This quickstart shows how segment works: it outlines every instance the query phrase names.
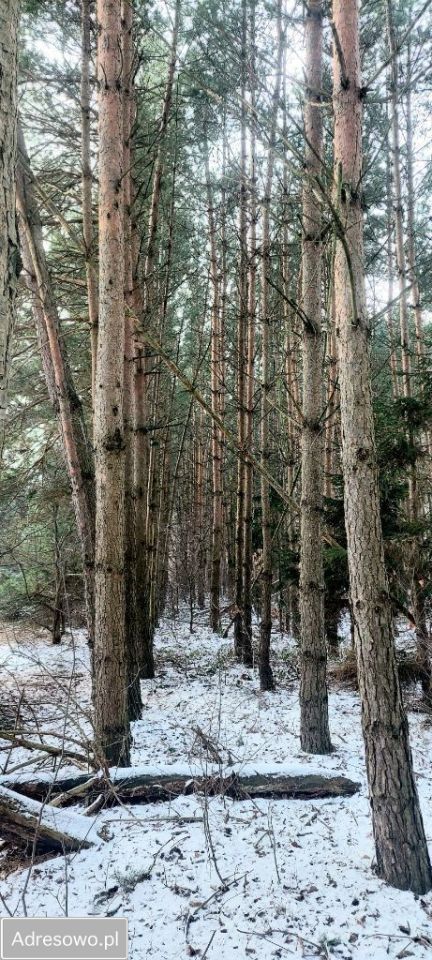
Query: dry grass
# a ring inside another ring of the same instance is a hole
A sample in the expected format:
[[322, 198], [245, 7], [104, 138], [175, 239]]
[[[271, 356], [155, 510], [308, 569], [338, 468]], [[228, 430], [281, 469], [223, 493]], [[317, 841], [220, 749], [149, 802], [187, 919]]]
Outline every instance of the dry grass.
[[[330, 670], [330, 674], [337, 684], [358, 690], [357, 665], [354, 651], [349, 650], [342, 660], [332, 664]], [[422, 680], [422, 669], [414, 653], [403, 653], [398, 656], [398, 665], [399, 675], [402, 685], [416, 684]]]

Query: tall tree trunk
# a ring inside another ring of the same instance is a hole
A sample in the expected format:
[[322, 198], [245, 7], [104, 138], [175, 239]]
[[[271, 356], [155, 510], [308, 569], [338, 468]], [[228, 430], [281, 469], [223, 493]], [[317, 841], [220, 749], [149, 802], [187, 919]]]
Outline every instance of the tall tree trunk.
[[[406, 99], [406, 156], [407, 178], [407, 250], [408, 274], [411, 285], [411, 303], [414, 314], [417, 368], [419, 373], [423, 373], [424, 343], [422, 307], [420, 290], [418, 280], [416, 244], [416, 198], [414, 182], [414, 158], [413, 135], [412, 100], [412, 82], [411, 39], [409, 38], [407, 44]], [[430, 459], [432, 457], [432, 438], [430, 428], [425, 429], [425, 447]]]
[[[208, 146], [205, 142], [205, 165], [207, 192], [208, 220], [210, 251], [210, 275], [212, 286], [211, 331], [211, 403], [213, 413], [219, 417], [223, 417], [222, 398], [224, 388], [222, 310], [220, 283], [221, 279], [217, 253], [215, 211], [212, 185], [209, 166]], [[221, 627], [220, 608], [223, 519], [223, 437], [217, 423], [213, 420], [211, 426], [212, 488], [212, 538], [210, 596], [210, 626], [213, 631], [219, 632]]]
[[140, 718], [142, 707], [140, 677], [136, 574], [137, 541], [136, 526], [136, 506], [134, 476], [134, 437], [135, 415], [134, 373], [135, 345], [133, 311], [133, 262], [132, 239], [132, 181], [131, 174], [132, 154], [131, 145], [134, 108], [133, 75], [134, 68], [133, 45], [133, 9], [131, 0], [122, 0], [121, 12], [123, 29], [122, 42], [123, 74], [123, 171], [124, 243], [124, 290], [125, 322], [124, 383], [123, 399], [125, 452], [125, 573], [126, 609], [125, 620], [127, 659], [128, 711], [130, 721]]
[[[154, 547], [150, 577], [150, 612], [152, 620], [150, 625], [152, 629], [158, 624], [164, 601], [161, 589], [161, 572], [167, 570], [164, 558], [164, 544], [166, 540], [164, 526], [168, 519], [170, 505], [166, 501], [166, 491], [170, 469], [170, 443], [172, 408], [175, 390], [175, 379], [171, 378], [171, 389], [168, 378], [166, 392], [163, 392], [162, 363], [160, 363], [154, 378], [153, 421], [165, 419], [166, 425], [164, 431], [159, 431], [160, 441], [158, 445], [158, 468], [153, 473], [153, 478], [157, 483], [155, 491], [156, 496], [153, 535]], [[163, 246], [165, 265], [160, 327], [160, 341], [164, 341], [167, 319], [168, 306], [170, 298], [174, 238], [175, 232], [175, 209], [177, 174], [177, 110], [175, 120], [176, 129], [172, 173], [171, 202], [166, 226], [167, 238]], [[200, 544], [200, 551], [204, 558], [204, 566], [206, 554], [205, 545], [203, 539]]]
[[411, 39], [409, 38], [407, 44], [406, 99], [406, 157], [407, 179], [407, 246], [408, 278], [411, 285], [410, 298], [414, 313], [415, 327], [416, 353], [418, 363], [420, 368], [424, 352], [423, 327], [421, 300], [417, 274], [416, 241], [415, 202], [413, 159], [412, 85], [411, 48]]
[[81, 0], [81, 152], [83, 236], [85, 256], [88, 308], [88, 315], [90, 330], [92, 369], [92, 395], [94, 400], [96, 367], [98, 320], [98, 302], [97, 273], [95, 263], [96, 251], [93, 224], [92, 191], [91, 136], [91, 95], [90, 76], [91, 54], [91, 14], [92, 0]]
[[394, 269], [393, 246], [393, 230], [394, 226], [393, 217], [392, 186], [390, 146], [388, 137], [386, 139], [386, 181], [387, 203], [387, 253], [388, 275], [388, 294], [389, 304], [387, 312], [387, 324], [390, 354], [390, 363], [393, 399], [396, 400], [399, 395], [398, 372], [398, 364], [397, 349], [395, 340], [393, 318], [393, 294], [394, 290], [393, 277]]
[[326, 646], [324, 612], [324, 572], [322, 542], [323, 516], [323, 469], [324, 465], [323, 398], [322, 278], [322, 211], [314, 191], [314, 178], [322, 174], [323, 142], [323, 125], [321, 99], [323, 80], [322, 49], [322, 0], [309, 0], [306, 10], [305, 34], [306, 48], [306, 96], [304, 112], [306, 147], [303, 198], [302, 285], [303, 337], [303, 387], [301, 521], [300, 605], [301, 633], [300, 731], [302, 749], [312, 754], [325, 754], [332, 751], [328, 720], [328, 701], [326, 667]]
[[[283, 160], [283, 215], [282, 238], [282, 261], [281, 265], [283, 304], [283, 317], [285, 333], [285, 379], [287, 423], [287, 460], [286, 483], [289, 496], [294, 497], [294, 479], [298, 456], [298, 433], [296, 419], [299, 408], [299, 397], [295, 343], [295, 316], [290, 301], [290, 291], [291, 279], [289, 249], [289, 226], [291, 217], [288, 174], [288, 157], [285, 152]], [[288, 582], [286, 590], [286, 629], [290, 632], [296, 632], [297, 622], [298, 592], [296, 583]], [[285, 534], [289, 551], [295, 551], [297, 537], [297, 516], [290, 505], [287, 511]], [[283, 91], [282, 95], [283, 113], [283, 142], [286, 148], [288, 142], [287, 131], [286, 62], [287, 52], [285, 45], [283, 64]]]
[[194, 465], [195, 469], [194, 510], [195, 534], [196, 539], [195, 548], [196, 588], [196, 594], [198, 609], [203, 610], [205, 605], [205, 580], [206, 560], [205, 537], [205, 452], [204, 419], [202, 410], [198, 408], [195, 412], [194, 439]]
[[[403, 398], [409, 402], [413, 394], [408, 313], [408, 297], [406, 289], [408, 279], [415, 283], [413, 290], [417, 305], [415, 312], [417, 349], [421, 358], [422, 330], [418, 288], [415, 275], [408, 267], [404, 242], [403, 206], [399, 114], [398, 52], [394, 25], [392, 0], [385, 0], [386, 6], [388, 41], [389, 53], [392, 58], [390, 66], [392, 117], [393, 170], [395, 231], [396, 239], [396, 255], [400, 296], [400, 326]], [[422, 574], [421, 553], [419, 537], [415, 537], [408, 552], [411, 581], [411, 599], [416, 625], [417, 655], [421, 669], [423, 692], [426, 698], [430, 698], [432, 686], [432, 668], [429, 649], [430, 641], [426, 620], [423, 591], [421, 586]], [[419, 497], [417, 477], [417, 462], [413, 459], [409, 479], [409, 516], [415, 524], [419, 516]], [[414, 430], [410, 419], [410, 410], [409, 405], [407, 409], [408, 426], [407, 433], [410, 446], [413, 450], [415, 446]], [[412, 234], [407, 247], [414, 259], [412, 266], [415, 267], [415, 251]], [[411, 234], [413, 230], [413, 209], [411, 209]]]
[[390, 68], [390, 86], [392, 115], [391, 120], [393, 163], [393, 188], [396, 255], [399, 290], [401, 357], [403, 396], [410, 399], [412, 393], [409, 337], [407, 283], [407, 269], [404, 244], [403, 211], [399, 112], [398, 69], [398, 61], [391, 0], [385, 0], [389, 53], [391, 57]]
[[362, 161], [362, 100], [357, 0], [333, 0], [334, 27], [338, 42], [334, 46], [334, 95], [335, 139], [334, 143], [336, 227], [335, 286], [337, 328], [339, 332], [342, 450], [346, 533], [360, 694], [362, 703], [362, 721], [375, 842], [378, 874], [392, 885], [421, 894], [432, 888], [432, 877], [425, 835], [413, 772], [407, 720], [402, 703], [396, 660], [381, 524], [371, 391], [370, 328], [366, 312], [361, 195]]
[[[135, 345], [133, 391], [134, 389], [134, 454], [133, 458], [134, 476], [136, 556], [135, 580], [136, 598], [137, 633], [140, 673], [142, 678], [153, 678], [155, 674], [153, 643], [150, 624], [150, 605], [148, 575], [146, 529], [146, 510], [149, 446], [146, 371], [146, 350], [139, 341]], [[143, 316], [143, 295], [139, 275], [139, 250], [140, 240], [137, 225], [133, 217], [131, 243], [133, 263], [133, 303], [136, 317]]]
[[[157, 405], [160, 373], [156, 374], [156, 382], [150, 380], [148, 351], [138, 343], [139, 361], [135, 372], [136, 410], [135, 445], [135, 484], [137, 500], [137, 548], [138, 552], [137, 575], [138, 633], [141, 650], [141, 674], [143, 678], [154, 678], [153, 636], [155, 615], [156, 589], [155, 577], [157, 547], [155, 539], [155, 532], [157, 527], [158, 481], [157, 470], [158, 450], [154, 443], [149, 442], [146, 432], [152, 413]], [[144, 329], [148, 328], [153, 318], [157, 290], [156, 283], [157, 241], [164, 162], [163, 148], [170, 118], [177, 58], [177, 49], [180, 18], [181, 0], [176, 0], [175, 15], [162, 110], [158, 133], [157, 149], [153, 174], [149, 216], [143, 268], [142, 296], [137, 293], [136, 302], [140, 308], [136, 314], [142, 317]], [[150, 388], [152, 384], [153, 396]]]
[[77, 394], [61, 328], [60, 321], [50, 275], [45, 256], [41, 221], [33, 187], [33, 180], [23, 135], [19, 127], [18, 134], [19, 160], [18, 164], [16, 197], [20, 226], [22, 255], [26, 281], [33, 295], [34, 311], [39, 341], [42, 348], [42, 359], [49, 395], [60, 424], [65, 462], [71, 486], [73, 505], [82, 555], [87, 619], [90, 644], [94, 640], [94, 551], [95, 497], [93, 456], [81, 401]]
[[19, 13], [20, 5], [19, 0], [0, 0], [0, 184], [0, 228], [1, 232], [0, 255], [0, 421], [5, 418], [7, 378], [10, 344], [13, 327], [16, 286], [20, 263], [16, 228], [15, 207], [17, 148], [17, 50]]
[[[272, 100], [272, 108], [266, 178], [263, 202], [261, 298], [260, 311], [262, 327], [261, 340], [261, 374], [262, 382], [261, 405], [261, 426], [260, 435], [261, 453], [260, 457], [262, 467], [267, 470], [270, 453], [270, 408], [269, 395], [271, 390], [270, 337], [269, 279], [271, 270], [270, 251], [270, 210], [274, 163], [274, 159], [281, 76], [283, 44], [282, 20], [282, 2], [278, 0], [276, 13], [277, 19], [277, 51], [276, 74]], [[261, 576], [262, 588], [259, 657], [260, 686], [262, 690], [272, 690], [274, 685], [270, 661], [270, 644], [272, 624], [272, 576], [273, 572], [272, 553], [270, 487], [267, 477], [261, 472], [262, 548], [262, 571]]]
[[[134, 484], [136, 504], [136, 585], [137, 611], [137, 632], [139, 648], [140, 671], [142, 679], [152, 679], [155, 673], [152, 631], [150, 621], [150, 604], [148, 570], [148, 556], [146, 532], [146, 510], [148, 467], [149, 458], [147, 393], [146, 382], [146, 357], [144, 348], [138, 345], [134, 368], [134, 406], [135, 410], [134, 475]], [[138, 306], [136, 312], [139, 317], [142, 307], [142, 298], [136, 288], [134, 297]]]
[[[240, 153], [239, 251], [237, 356], [237, 388], [238, 422], [237, 427], [239, 444], [244, 450], [246, 442], [246, 360], [248, 297], [247, 202], [247, 127], [246, 104], [247, 76], [247, 1], [242, 0], [241, 15], [241, 104]], [[249, 667], [253, 665], [253, 653], [251, 641], [245, 630], [244, 619], [244, 532], [245, 479], [246, 473], [244, 458], [239, 457], [237, 463], [236, 517], [235, 552], [235, 598], [234, 645], [237, 658]]]
[[[254, 443], [254, 422], [255, 378], [254, 374], [255, 360], [255, 351], [257, 256], [256, 246], [257, 218], [256, 147], [256, 119], [255, 115], [256, 105], [256, 36], [255, 13], [256, 0], [252, 0], [250, 7], [250, 50], [249, 63], [250, 115], [249, 207], [248, 292], [246, 343], [245, 397], [245, 438], [246, 448], [253, 451]], [[252, 464], [249, 460], [244, 466], [245, 477], [244, 490], [244, 520], [243, 583], [243, 629], [252, 646], [252, 588], [253, 566], [253, 500], [254, 472]]]
[[95, 634], [95, 728], [97, 748], [109, 764], [127, 765], [129, 761], [129, 733], [127, 691], [127, 657], [125, 627], [125, 579], [124, 556], [125, 532], [125, 452], [123, 404], [125, 318], [124, 289], [124, 223], [122, 195], [123, 162], [123, 97], [122, 28], [120, 3], [109, 0], [98, 0], [99, 162], [99, 325], [95, 409], [96, 493]]
[[52, 641], [54, 646], [60, 644], [65, 631], [65, 569], [62, 556], [62, 552], [58, 524], [58, 503], [53, 508], [54, 548], [55, 590], [53, 604]]
[[324, 494], [326, 498], [331, 498], [334, 494], [333, 478], [336, 468], [335, 461], [337, 411], [338, 371], [337, 346], [336, 340], [334, 319], [334, 285], [332, 277], [330, 285], [329, 327], [327, 333], [327, 362], [328, 366], [327, 381], [327, 400], [326, 407], [325, 440]]

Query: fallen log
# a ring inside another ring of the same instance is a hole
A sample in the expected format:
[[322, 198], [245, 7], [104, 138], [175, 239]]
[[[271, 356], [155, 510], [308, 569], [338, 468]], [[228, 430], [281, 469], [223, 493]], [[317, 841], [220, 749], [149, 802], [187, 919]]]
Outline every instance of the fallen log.
[[109, 806], [119, 803], [150, 803], [166, 801], [179, 796], [196, 794], [223, 795], [235, 800], [291, 798], [307, 800], [343, 796], [351, 796], [359, 790], [358, 784], [342, 776], [327, 777], [309, 774], [293, 776], [275, 773], [245, 776], [233, 774], [229, 776], [198, 776], [169, 774], [155, 775], [128, 768], [111, 770], [109, 779], [102, 775], [98, 778], [90, 774], [64, 775], [38, 772], [32, 780], [24, 777], [0, 777], [0, 785], [12, 789], [25, 796], [40, 800], [48, 799], [64, 794], [65, 804], [80, 801], [86, 796], [92, 798], [103, 793]]
[[34, 800], [19, 794], [3, 786], [0, 786], [0, 836], [4, 839], [29, 845], [33, 848], [33, 843], [37, 852], [52, 851], [68, 852], [87, 848], [103, 839], [96, 831], [94, 822], [77, 813], [54, 808], [47, 804], [43, 805]]

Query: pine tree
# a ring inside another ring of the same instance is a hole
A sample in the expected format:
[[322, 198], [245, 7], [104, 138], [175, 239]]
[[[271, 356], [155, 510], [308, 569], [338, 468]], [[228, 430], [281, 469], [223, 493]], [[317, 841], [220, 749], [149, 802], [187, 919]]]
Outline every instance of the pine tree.
[[123, 162], [123, 81], [121, 46], [122, 30], [120, 3], [98, 0], [97, 10], [98, 32], [99, 159], [99, 321], [95, 403], [96, 501], [95, 620], [94, 662], [95, 682], [95, 728], [97, 748], [110, 764], [128, 765], [129, 759], [129, 736], [127, 690], [127, 654], [125, 624], [125, 576], [124, 555], [125, 533], [125, 451], [123, 405], [125, 317], [124, 292], [124, 219], [122, 195]]
[[363, 218], [361, 206], [362, 142], [362, 100], [357, 0], [333, 0], [334, 34], [334, 191], [333, 204], [337, 242], [334, 268], [336, 323], [339, 334], [342, 444], [345, 514], [352, 608], [362, 710], [362, 722], [376, 851], [378, 874], [395, 887], [425, 894], [432, 886], [432, 875], [413, 771], [406, 714], [403, 707], [396, 663], [392, 618], [383, 548], [371, 391], [370, 350], [370, 330], [365, 299], [363, 244]]

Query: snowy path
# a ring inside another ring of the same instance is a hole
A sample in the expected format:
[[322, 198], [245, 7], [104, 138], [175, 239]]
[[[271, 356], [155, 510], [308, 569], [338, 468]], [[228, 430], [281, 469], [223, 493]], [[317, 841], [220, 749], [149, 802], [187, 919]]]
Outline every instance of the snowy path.
[[[335, 754], [323, 760], [302, 755], [297, 734], [299, 714], [292, 651], [287, 641], [277, 640], [277, 693], [260, 695], [256, 678], [233, 664], [229, 642], [222, 642], [203, 627], [191, 637], [186, 624], [169, 622], [161, 625], [157, 640], [159, 680], [143, 684], [144, 718], [134, 725], [133, 762], [150, 770], [205, 771], [212, 767], [193, 728], [197, 725], [215, 742], [224, 760], [224, 770], [342, 773], [362, 784], [361, 792], [353, 798], [316, 801], [235, 802], [220, 798], [183, 798], [171, 803], [106, 810], [97, 821], [108, 826], [112, 839], [95, 849], [37, 864], [30, 871], [21, 869], [1, 880], [2, 916], [9, 910], [39, 916], [115, 914], [129, 918], [131, 960], [171, 960], [191, 956], [220, 960], [280, 957], [337, 957], [358, 960], [413, 957], [420, 960], [432, 957], [432, 895], [419, 899], [386, 886], [372, 873], [373, 845], [365, 784], [358, 698], [354, 693], [333, 691], [330, 697], [330, 718]], [[79, 634], [54, 651], [42, 636], [21, 646], [2, 644], [0, 660], [17, 697], [15, 678], [25, 677], [27, 707], [23, 706], [24, 715], [57, 733], [70, 723], [69, 735], [78, 738], [89, 734], [87, 650]], [[411, 730], [420, 795], [428, 833], [432, 841], [432, 728], [427, 717], [411, 715]], [[25, 750], [14, 750], [9, 767], [29, 757]], [[55, 691], [55, 674], [62, 674], [62, 691]]]

